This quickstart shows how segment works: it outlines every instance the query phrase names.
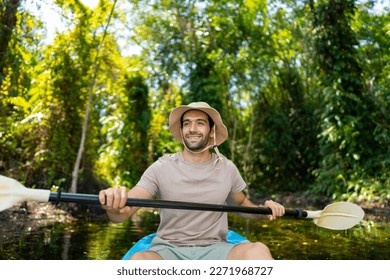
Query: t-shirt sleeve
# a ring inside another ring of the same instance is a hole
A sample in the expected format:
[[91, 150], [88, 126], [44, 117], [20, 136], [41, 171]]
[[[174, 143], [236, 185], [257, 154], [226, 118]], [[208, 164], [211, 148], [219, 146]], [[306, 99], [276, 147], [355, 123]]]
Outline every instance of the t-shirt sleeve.
[[246, 182], [245, 182], [240, 173], [238, 169], [233, 163], [229, 162], [231, 171], [230, 173], [232, 177], [232, 186], [231, 193], [237, 193], [243, 191], [247, 186]]
[[141, 177], [137, 185], [143, 188], [153, 196], [157, 194], [158, 192], [158, 183], [156, 174], [155, 169], [155, 165], [158, 163], [153, 163], [152, 165], [148, 167]]

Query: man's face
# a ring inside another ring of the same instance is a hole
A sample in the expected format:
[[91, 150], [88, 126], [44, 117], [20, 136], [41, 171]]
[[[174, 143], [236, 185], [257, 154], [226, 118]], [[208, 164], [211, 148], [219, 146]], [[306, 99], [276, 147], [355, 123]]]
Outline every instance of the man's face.
[[203, 149], [208, 145], [211, 133], [210, 127], [208, 119], [208, 115], [201, 111], [196, 110], [192, 110], [186, 112], [183, 116], [182, 128], [183, 138], [187, 148], [193, 151], [199, 151]]

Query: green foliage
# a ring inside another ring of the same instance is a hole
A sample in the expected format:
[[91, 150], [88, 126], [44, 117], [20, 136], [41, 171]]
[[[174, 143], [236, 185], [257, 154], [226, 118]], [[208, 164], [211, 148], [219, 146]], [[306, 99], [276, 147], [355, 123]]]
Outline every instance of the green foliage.
[[[378, 125], [375, 119], [388, 119], [384, 109], [370, 93], [363, 79], [364, 70], [359, 60], [356, 35], [351, 26], [356, 9], [353, 1], [341, 0], [339, 1], [323, 1], [314, 9], [315, 45], [315, 50], [318, 56], [319, 73], [324, 86], [323, 95], [323, 108], [320, 112], [322, 130], [319, 141], [322, 158], [321, 165], [317, 172], [318, 180], [311, 191], [332, 194], [337, 198], [344, 197], [345, 192], [350, 189], [349, 185], [355, 185], [357, 174], [363, 178], [372, 178], [367, 181], [377, 182], [377, 178], [385, 178], [380, 174], [388, 174], [387, 164], [388, 160], [388, 142], [374, 136], [380, 131], [384, 132], [382, 124]], [[339, 178], [343, 178], [344, 184], [340, 184]], [[365, 189], [364, 184], [359, 184]]]
[[41, 117], [30, 100], [31, 96], [30, 90], [33, 77], [32, 68], [36, 66], [37, 44], [41, 22], [26, 11], [19, 12], [18, 8], [21, 3], [17, 1], [3, 1], [0, 5], [0, 172], [19, 178], [24, 182], [29, 173], [33, 172], [34, 168], [33, 163], [31, 159], [36, 151], [36, 148], [39, 142], [35, 136], [40, 134], [37, 128], [37, 122]]
[[253, 166], [252, 174], [257, 174], [252, 183], [263, 187], [257, 191], [269, 192], [268, 188], [272, 187], [272, 191], [301, 191], [306, 189], [304, 184], [310, 184], [314, 182], [313, 170], [317, 169], [318, 159], [318, 151], [317, 136], [318, 132], [317, 123], [318, 122], [314, 113], [314, 105], [309, 102], [303, 95], [302, 82], [298, 73], [293, 69], [281, 70], [278, 89], [281, 94], [281, 102], [271, 106], [260, 100], [258, 104], [255, 108], [255, 119], [253, 137], [254, 144], [251, 148], [255, 151], [252, 155], [250, 161]]
[[[80, 190], [94, 192], [107, 185], [133, 186], [146, 167], [163, 154], [181, 150], [181, 145], [173, 140], [167, 127], [169, 112], [178, 105], [203, 100], [220, 110], [229, 131], [229, 138], [220, 150], [236, 163], [253, 192], [260, 195], [286, 191], [306, 191], [312, 196], [386, 203], [390, 191], [389, 174], [389, 136], [390, 72], [389, 9], [373, 14], [369, 1], [365, 4], [352, 0], [288, 1], [269, 0], [233, 1], [130, 1], [119, 1], [107, 34], [103, 34], [112, 7], [117, 1], [102, 0], [93, 11], [77, 0], [55, 1], [65, 23], [65, 31], [57, 35], [51, 45], [42, 45], [42, 22], [30, 15], [21, 2], [21, 6], [6, 15], [4, 4], [0, 7], [0, 37], [0, 82], [0, 171], [37, 187], [68, 186], [79, 145], [89, 93], [92, 92], [92, 104], [80, 174]], [[142, 48], [142, 53], [128, 57], [121, 53], [119, 42], [125, 39]]]
[[390, 192], [388, 187], [389, 183], [389, 177], [385, 178], [384, 177], [376, 179], [374, 178], [366, 178], [361, 175], [366, 173], [363, 171], [361, 171], [351, 175], [349, 181], [345, 180], [341, 175], [337, 178], [341, 185], [345, 187], [346, 191], [342, 194], [334, 194], [335, 198], [337, 198], [357, 203], [373, 203], [385, 204], [390, 198]]
[[105, 172], [102, 174], [111, 184], [122, 185], [130, 187], [136, 184], [148, 164], [148, 144], [149, 146], [148, 136], [151, 114], [149, 107], [148, 88], [144, 81], [144, 78], [139, 73], [129, 73], [124, 80], [123, 92], [120, 96], [116, 110], [113, 115], [105, 116], [102, 120], [105, 125], [103, 128], [105, 131], [109, 147], [105, 147], [100, 151], [105, 157], [101, 159], [100, 168], [105, 168]]

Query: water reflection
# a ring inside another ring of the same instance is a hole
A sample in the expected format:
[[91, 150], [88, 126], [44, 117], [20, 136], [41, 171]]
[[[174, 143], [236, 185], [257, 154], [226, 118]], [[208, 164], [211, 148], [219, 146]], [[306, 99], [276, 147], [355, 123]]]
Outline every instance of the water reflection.
[[334, 260], [347, 259], [390, 259], [390, 229], [388, 221], [375, 221], [371, 219], [366, 219], [358, 225], [349, 230], [339, 231], [335, 231], [318, 227], [312, 222], [307, 220], [283, 219], [279, 219], [275, 221], [254, 221], [246, 222], [232, 215], [229, 220], [232, 227], [252, 241], [260, 241], [268, 245], [275, 259], [316, 260], [325, 260], [330, 259]]
[[[247, 221], [233, 214], [229, 214], [229, 222], [232, 229], [245, 236], [252, 241], [261, 241], [269, 246], [275, 259], [317, 260], [336, 259], [390, 259], [390, 229], [388, 220], [377, 220], [369, 217], [353, 228], [345, 231], [333, 231], [317, 227], [313, 222], [305, 220], [298, 220], [285, 218], [274, 221]], [[57, 223], [42, 227], [35, 231], [16, 233], [10, 233], [11, 237], [3, 238], [0, 242], [0, 259], [25, 259], [29, 260], [68, 259], [80, 260], [113, 259], [120, 259], [135, 242], [144, 236], [156, 230], [159, 218], [157, 212], [145, 212], [137, 222], [129, 221], [122, 224], [109, 223], [101, 217], [91, 217], [68, 223]]]

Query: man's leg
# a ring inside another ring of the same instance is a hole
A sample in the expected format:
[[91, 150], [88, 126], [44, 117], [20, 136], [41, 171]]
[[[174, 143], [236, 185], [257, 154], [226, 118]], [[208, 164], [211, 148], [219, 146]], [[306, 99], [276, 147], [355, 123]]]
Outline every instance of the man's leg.
[[258, 242], [246, 242], [237, 245], [229, 252], [228, 257], [229, 260], [272, 260], [273, 258], [268, 248], [265, 244]]
[[150, 251], [146, 251], [144, 252], [138, 252], [134, 254], [130, 257], [130, 260], [162, 260], [162, 259], [157, 253]]

